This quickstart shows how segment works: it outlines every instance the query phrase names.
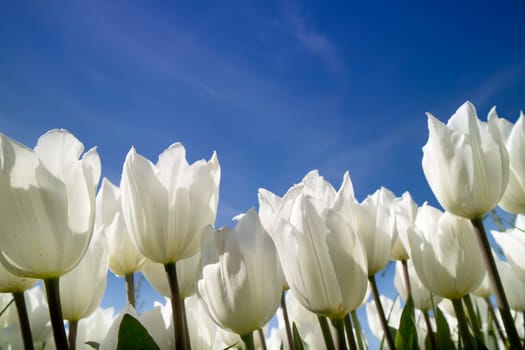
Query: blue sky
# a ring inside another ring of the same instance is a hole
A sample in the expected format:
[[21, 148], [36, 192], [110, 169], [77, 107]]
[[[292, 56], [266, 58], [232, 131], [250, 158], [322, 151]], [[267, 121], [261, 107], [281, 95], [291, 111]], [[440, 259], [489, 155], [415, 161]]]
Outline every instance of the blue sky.
[[183, 141], [190, 161], [209, 157], [216, 149], [223, 169], [217, 225], [229, 225], [231, 217], [257, 205], [257, 188], [263, 187], [281, 195], [311, 169], [315, 168], [338, 188], [345, 170], [349, 170], [359, 200], [384, 185], [399, 195], [408, 189], [419, 204], [427, 200], [437, 205], [421, 170], [422, 147], [427, 140], [426, 111], [445, 121], [466, 99], [474, 103], [482, 120], [494, 104], [500, 115], [514, 121], [525, 107], [525, 2], [517, 1], [410, 2], [406, 1], [315, 2], [231, 1], [227, 2], [73, 1], [68, 2], [10, 1], [0, 3], [0, 131], [30, 146], [49, 128], [67, 128], [88, 147], [98, 146], [105, 177], [118, 184], [124, 158], [132, 144], [142, 154], [155, 161], [158, 154], [173, 142]]

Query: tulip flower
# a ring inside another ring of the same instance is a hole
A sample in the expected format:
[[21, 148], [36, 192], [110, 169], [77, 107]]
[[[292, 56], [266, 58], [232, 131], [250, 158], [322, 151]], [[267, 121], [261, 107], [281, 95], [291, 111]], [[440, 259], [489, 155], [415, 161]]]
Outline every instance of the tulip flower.
[[[286, 280], [301, 304], [319, 316], [327, 316], [338, 329], [339, 342], [343, 343], [344, 331], [341, 327], [344, 317], [359, 306], [366, 292], [366, 271], [367, 261], [363, 245], [351, 223], [351, 212], [347, 210], [347, 205], [353, 198], [353, 187], [348, 173], [346, 172], [340, 190], [333, 195], [335, 191], [331, 186], [311, 186], [305, 183], [301, 194], [293, 201], [289, 215], [279, 218], [279, 224], [272, 237], [278, 250]], [[328, 346], [331, 341], [327, 329], [328, 325], [323, 325]], [[325, 320], [321, 318], [320, 321], [324, 324]], [[319, 191], [315, 192], [316, 187]]]
[[12, 274], [8, 271], [0, 264], [0, 293], [12, 293], [16, 305], [20, 327], [25, 345], [25, 349], [33, 349], [33, 343], [29, 320], [25, 302], [24, 291], [32, 287], [38, 280], [27, 278], [19, 277]]
[[[401, 297], [406, 301], [409, 297], [412, 299], [415, 308], [421, 311], [426, 324], [428, 333], [432, 348], [436, 348], [436, 341], [434, 335], [431, 321], [428, 310], [435, 306], [441, 299], [441, 297], [432, 294], [423, 284], [417, 275], [415, 269], [411, 260], [403, 261], [396, 261], [396, 270], [394, 280], [394, 285]], [[410, 280], [410, 289], [408, 292], [404, 280], [405, 277]]]
[[176, 142], [162, 153], [156, 166], [145, 158], [137, 154], [134, 148], [129, 151], [124, 164], [121, 185], [121, 194], [124, 218], [135, 244], [146, 258], [158, 263], [165, 264], [174, 263], [181, 259], [193, 256], [199, 249], [201, 235], [206, 226], [214, 223], [217, 209], [220, 174], [220, 168], [215, 152], [208, 162], [201, 160], [189, 165], [185, 158], [185, 150], [182, 144]]
[[38, 282], [34, 279], [21, 277], [14, 275], [7, 270], [0, 263], [0, 293], [9, 293], [24, 292], [25, 290], [30, 288]]
[[416, 225], [418, 229], [414, 231], [410, 238], [412, 260], [418, 276], [426, 288], [433, 293], [451, 300], [458, 320], [458, 324], [461, 336], [466, 347], [473, 347], [472, 338], [468, 330], [468, 323], [463, 309], [462, 298], [476, 288], [483, 280], [485, 273], [482, 253], [477, 249], [471, 249], [477, 242], [474, 226], [467, 220], [446, 212], [442, 213], [437, 209], [425, 204], [419, 210], [416, 220]]
[[[425, 286], [421, 281], [418, 276], [411, 260], [407, 260], [407, 265], [411, 283], [411, 295], [415, 308], [425, 312], [429, 310], [441, 300], [441, 297], [437, 295], [433, 295]], [[402, 276], [403, 274], [401, 262], [397, 262], [394, 280], [395, 287], [401, 297], [406, 301], [408, 297]]]
[[112, 350], [117, 349], [117, 345], [119, 344], [119, 331], [125, 315], [128, 315], [136, 319], [146, 330], [149, 335], [153, 338], [155, 342], [162, 338], [162, 345], [165, 346], [161, 349], [169, 348], [165, 342], [167, 335], [166, 333], [167, 327], [160, 312], [160, 308], [156, 308], [155, 315], [146, 315], [143, 321], [137, 314], [134, 308], [128, 304], [113, 321], [107, 332], [106, 336], [100, 344], [99, 350]]
[[[99, 231], [94, 236], [86, 253], [81, 261], [76, 267], [61, 278], [60, 289], [60, 296], [64, 320], [65, 319], [69, 321], [69, 344], [76, 344], [76, 340], [78, 321], [88, 316], [96, 310], [100, 303], [106, 289], [108, 265], [109, 265], [109, 252], [107, 249], [107, 240], [103, 233]], [[71, 350], [75, 349], [73, 345], [69, 345]]]
[[[19, 276], [45, 279], [59, 277], [73, 268], [84, 255], [91, 237], [95, 208], [95, 193], [100, 175], [100, 160], [95, 149], [90, 150], [79, 159], [83, 151], [83, 145], [71, 134], [64, 130], [51, 130], [40, 138], [34, 151], [0, 133], [0, 191], [3, 195], [0, 201], [0, 250], [0, 261], [10, 271]], [[24, 241], [31, 246], [19, 244]]]
[[483, 280], [485, 273], [481, 251], [471, 248], [477, 244], [473, 226], [469, 221], [450, 214], [447, 212], [443, 213], [428, 204], [424, 204], [419, 210], [416, 220], [416, 225], [418, 229], [414, 231], [410, 238], [411, 251], [413, 264], [418, 276], [425, 287], [433, 293], [452, 300], [461, 298], [476, 288]]
[[112, 308], [105, 309], [97, 308], [90, 316], [79, 320], [76, 343], [76, 348], [85, 350], [92, 349], [86, 342], [94, 342], [100, 344], [105, 339], [109, 329], [113, 323], [114, 309]]
[[392, 203], [395, 197], [392, 192], [387, 189], [382, 187], [372, 195], [367, 197], [362, 203], [354, 205], [349, 208], [355, 212], [352, 216], [354, 229], [359, 235], [364, 245], [366, 252], [368, 264], [368, 276], [372, 276], [385, 267], [388, 263], [390, 258], [393, 245], [396, 239], [395, 222], [395, 216], [391, 209]]
[[466, 102], [456, 112], [445, 125], [428, 112], [429, 140], [423, 148], [423, 169], [427, 180], [434, 194], [442, 206], [451, 213], [469, 219], [476, 219], [481, 217], [496, 206], [504, 194], [507, 185], [509, 174], [509, 156], [501, 134], [493, 118], [489, 119], [488, 123], [482, 122], [478, 119], [475, 108], [470, 102]]
[[120, 189], [105, 178], [104, 178], [100, 189], [96, 198], [96, 208], [95, 229], [103, 231], [108, 240], [109, 258], [109, 268], [114, 274], [125, 278], [128, 302], [135, 307], [134, 273], [140, 270], [145, 261], [145, 257], [141, 254], [132, 241], [122, 213], [121, 196]]
[[518, 349], [522, 348], [514, 323], [503, 287], [482, 222], [483, 215], [495, 207], [504, 195], [509, 179], [509, 157], [502, 134], [498, 126], [497, 118], [490, 118], [486, 124], [478, 119], [475, 108], [470, 102], [466, 102], [456, 112], [445, 125], [428, 113], [429, 137], [428, 142], [423, 148], [423, 169], [428, 182], [440, 204], [451, 213], [471, 220], [475, 227], [478, 241], [494, 292], [495, 298], [500, 308], [511, 346]]
[[[180, 260], [176, 265], [180, 296], [184, 299], [194, 294], [196, 290], [196, 286], [198, 278], [201, 272], [201, 253], [199, 252], [192, 257]], [[144, 276], [153, 288], [162, 295], [169, 298], [171, 294], [169, 284], [166, 278], [166, 273], [163, 265], [147, 260], [142, 268], [142, 272]]]
[[[399, 328], [400, 319], [401, 317], [402, 309], [399, 298], [393, 300], [388, 297], [384, 295], [380, 295], [380, 300], [382, 307], [388, 315], [388, 322], [389, 326], [395, 329]], [[384, 337], [384, 332], [377, 309], [377, 305], [373, 302], [368, 302], [365, 307], [366, 309], [367, 319], [369, 327], [372, 333], [376, 338], [381, 339]]]
[[525, 282], [521, 279], [516, 276], [515, 272], [508, 263], [502, 261], [498, 261], [498, 268], [501, 272], [502, 280], [506, 290], [510, 307], [514, 310], [519, 311], [525, 311], [525, 293], [522, 292], [525, 290]]
[[188, 339], [188, 334], [184, 335], [183, 304], [180, 298], [175, 265], [177, 261], [195, 255], [199, 249], [202, 232], [206, 226], [214, 223], [217, 209], [220, 174], [220, 167], [215, 152], [208, 162], [201, 160], [189, 165], [186, 159], [184, 146], [176, 142], [161, 154], [156, 165], [140, 155], [132, 148], [128, 153], [124, 164], [121, 185], [121, 196], [124, 218], [131, 235], [132, 240], [142, 254], [150, 260], [164, 265], [170, 285], [173, 310], [176, 348], [185, 349], [184, 339]]
[[[346, 207], [345, 211], [350, 218], [353, 228], [363, 243], [367, 258], [367, 274], [383, 327], [387, 330], [387, 321], [379, 299], [379, 293], [375, 277], [375, 274], [385, 267], [389, 262], [393, 246], [396, 240], [397, 231], [395, 229], [395, 215], [393, 210], [394, 194], [386, 188], [382, 187], [373, 194], [360, 203], [355, 202], [352, 198], [346, 200]], [[390, 349], [394, 349], [394, 341], [389, 332], [385, 331], [387, 344]]]
[[211, 318], [207, 311], [207, 307], [201, 299], [196, 295], [186, 298], [185, 302], [188, 313], [188, 325], [190, 332], [190, 337], [192, 348], [194, 350], [204, 350], [211, 349], [215, 341], [217, 326]]
[[255, 210], [251, 208], [238, 222], [234, 230], [223, 228], [217, 231], [210, 227], [204, 233], [202, 239], [202, 263], [203, 267], [202, 276], [198, 283], [198, 291], [207, 306], [210, 315], [218, 325], [240, 335], [247, 344], [253, 343], [252, 332], [260, 328], [271, 319], [278, 307], [282, 290], [282, 277], [280, 273], [277, 254], [273, 242], [262, 226]]
[[491, 232], [494, 238], [503, 250], [503, 252], [509, 263], [509, 264], [514, 271], [517, 277], [518, 277], [525, 282], [525, 228], [525, 215], [518, 215], [515, 223], [515, 227], [509, 229], [504, 232], [500, 232], [493, 230]]
[[494, 107], [489, 114], [489, 121], [494, 119], [494, 123], [498, 126], [504, 140], [509, 156], [510, 169], [508, 183], [504, 194], [498, 205], [510, 213], [519, 214], [525, 214], [525, 165], [522, 160], [522, 156], [525, 151], [525, 116], [522, 111], [518, 120], [513, 124], [504, 118], [499, 118]]
[[[343, 197], [353, 197], [353, 188], [349, 177], [346, 173], [342, 185], [337, 195], [332, 196], [333, 193], [326, 184], [316, 187], [310, 186], [308, 181], [303, 185], [309, 189], [291, 201], [289, 214], [281, 212], [278, 224], [272, 235], [280, 258], [285, 276], [296, 297], [303, 306], [314, 313], [331, 317], [342, 317], [360, 304], [366, 292], [366, 255], [360, 239], [354, 232], [347, 218], [348, 213], [344, 210]], [[319, 188], [320, 192], [314, 192], [312, 188]], [[330, 200], [323, 198], [326, 194]]]
[[173, 339], [169, 336], [173, 333], [167, 331], [171, 325], [168, 323], [166, 323], [166, 319], [164, 319], [161, 306], [155, 306], [154, 308], [145, 312], [141, 314], [137, 317], [138, 320], [146, 329], [160, 349], [168, 349], [173, 348]]
[[[38, 285], [25, 291], [25, 307], [27, 311], [32, 337], [22, 341], [21, 335], [24, 330], [20, 328], [18, 313], [14, 307], [10, 307], [0, 316], [0, 348], [5, 349], [22, 349], [27, 345], [26, 341], [31, 341], [31, 346], [28, 348], [41, 349], [53, 348], [53, 337], [51, 332], [51, 328], [48, 308], [42, 288]], [[0, 296], [5, 295], [9, 300], [13, 298], [8, 294], [0, 294]], [[3, 309], [2, 301], [0, 297], [0, 311]]]
[[414, 223], [418, 210], [418, 206], [412, 198], [409, 192], [405, 192], [401, 197], [395, 198], [392, 202], [393, 210], [395, 217], [395, 229], [396, 233], [394, 235], [396, 238], [393, 245], [391, 255], [391, 259], [396, 260], [401, 260], [401, 261], [409, 259], [409, 254], [408, 231], [413, 229], [415, 224]]
[[64, 319], [72, 321], [77, 321], [88, 316], [96, 310], [104, 294], [106, 286], [109, 257], [106, 238], [100, 231], [93, 239], [85, 255], [79, 264], [72, 270], [61, 278], [60, 291], [61, 301]]
[[33, 150], [0, 133], [0, 192], [2, 196], [0, 202], [0, 262], [11, 272], [22, 277], [40, 278], [45, 282], [56, 343], [58, 347], [66, 347], [67, 343], [59, 304], [58, 287], [58, 279], [77, 265], [83, 256], [91, 239], [95, 209], [95, 194], [101, 171], [99, 158], [96, 149], [92, 149], [79, 158], [84, 150], [82, 143], [66, 130], [51, 130], [39, 138], [37, 145]]

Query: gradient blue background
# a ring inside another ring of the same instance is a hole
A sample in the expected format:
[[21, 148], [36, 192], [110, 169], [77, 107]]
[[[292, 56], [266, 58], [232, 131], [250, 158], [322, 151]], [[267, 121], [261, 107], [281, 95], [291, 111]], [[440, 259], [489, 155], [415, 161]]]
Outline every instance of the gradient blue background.
[[[356, 1], [263, 1], [174, 2], [168, 1], [5, 1], [0, 4], [0, 131], [32, 147], [40, 135], [52, 128], [68, 128], [89, 148], [97, 146], [102, 162], [103, 175], [118, 185], [124, 159], [131, 145], [153, 161], [171, 143], [179, 141], [185, 144], [189, 161], [210, 157], [216, 149], [223, 169], [217, 225], [231, 225], [231, 217], [257, 205], [257, 188], [262, 187], [281, 195], [311, 169], [316, 169], [335, 186], [339, 187], [344, 171], [349, 170], [359, 200], [384, 185], [398, 195], [408, 190], [420, 205], [425, 201], [438, 206], [421, 170], [422, 147], [428, 136], [425, 112], [430, 112], [445, 121], [466, 99], [474, 102], [482, 119], [495, 104], [500, 115], [514, 121], [525, 106], [525, 1], [460, 1], [456, 2]], [[103, 306], [123, 307], [123, 283], [111, 277]], [[148, 309], [157, 295], [144, 287], [142, 294]], [[382, 285], [392, 295], [389, 271]]]

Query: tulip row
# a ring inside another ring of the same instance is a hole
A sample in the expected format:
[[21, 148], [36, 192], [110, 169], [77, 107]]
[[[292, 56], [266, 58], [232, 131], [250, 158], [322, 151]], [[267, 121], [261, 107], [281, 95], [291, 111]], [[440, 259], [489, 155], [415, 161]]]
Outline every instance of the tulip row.
[[[355, 311], [365, 304], [371, 331], [390, 348], [523, 348], [523, 326], [516, 327], [517, 318], [523, 323], [525, 275], [525, 235], [519, 230], [492, 233], [507, 258], [503, 262], [492, 252], [483, 225], [483, 216], [498, 205], [512, 214], [525, 214], [525, 170], [519, 156], [525, 148], [525, 115], [512, 124], [491, 110], [487, 123], [479, 120], [473, 105], [467, 102], [445, 124], [428, 114], [429, 138], [423, 149], [423, 171], [444, 212], [425, 203], [419, 207], [407, 192], [400, 197], [383, 187], [359, 203], [347, 172], [338, 191], [314, 170], [280, 197], [264, 189], [259, 189], [259, 211], [252, 209], [236, 217], [237, 227], [214, 229], [219, 195], [220, 167], [217, 156], [188, 164], [182, 144], [174, 144], [161, 153], [156, 165], [131, 148], [126, 157], [119, 188], [104, 178], [97, 193], [102, 168], [95, 148], [85, 153], [82, 143], [66, 130], [52, 130], [41, 137], [33, 150], [0, 133], [0, 294], [0, 320], [0, 348], [99, 348], [220, 349], [235, 346], [248, 348], [326, 349], [365, 349], [368, 343]], [[134, 274], [140, 271], [158, 292], [167, 297], [166, 303], [138, 316], [135, 311]], [[112, 309], [103, 310], [98, 307], [106, 288], [108, 270], [126, 281], [128, 307], [114, 318]], [[380, 295], [375, 276], [393, 260], [397, 261], [394, 283], [406, 306]], [[266, 337], [264, 328], [277, 312], [278, 324]], [[525, 228], [525, 217], [519, 216], [515, 226]], [[42, 279], [47, 301], [40, 286], [32, 287]], [[10, 303], [16, 304], [18, 323]], [[374, 303], [366, 303], [372, 292]], [[498, 304], [495, 311], [491, 298]]]

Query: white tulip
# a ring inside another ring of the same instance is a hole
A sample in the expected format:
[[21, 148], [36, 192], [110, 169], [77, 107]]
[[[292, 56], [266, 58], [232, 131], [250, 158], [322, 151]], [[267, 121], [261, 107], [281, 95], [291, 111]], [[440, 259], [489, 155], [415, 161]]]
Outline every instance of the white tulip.
[[47, 279], [59, 277], [75, 267], [83, 256], [91, 239], [95, 209], [95, 194], [100, 175], [100, 162], [96, 149], [91, 149], [80, 158], [84, 149], [82, 143], [66, 130], [51, 130], [39, 138], [37, 145], [33, 150], [0, 133], [0, 191], [2, 195], [0, 203], [0, 261], [11, 273], [25, 277]]
[[199, 249], [202, 232], [207, 225], [214, 223], [217, 209], [220, 174], [220, 167], [215, 152], [208, 162], [201, 160], [189, 165], [185, 157], [185, 150], [182, 144], [176, 142], [161, 154], [156, 165], [152, 164], [149, 160], [137, 154], [134, 148], [129, 151], [125, 162], [120, 186], [124, 218], [136, 246], [146, 258], [165, 265], [194, 255]]
[[202, 242], [202, 263], [203, 267], [202, 276], [198, 283], [199, 293], [206, 304], [209, 312], [215, 322], [222, 327], [243, 336], [248, 334], [261, 327], [271, 319], [278, 307], [282, 291], [282, 278], [280, 273], [277, 254], [273, 242], [262, 226], [255, 210], [251, 209], [238, 221], [235, 231], [225, 227], [217, 231], [209, 227], [203, 235]]
[[450, 119], [446, 125], [430, 114], [428, 116], [429, 140], [423, 148], [423, 169], [427, 180], [434, 194], [443, 208], [453, 214], [470, 219], [479, 219], [498, 204], [506, 189], [509, 176], [509, 157], [501, 134], [493, 119], [489, 119], [488, 123], [482, 122], [478, 119], [475, 107], [469, 102], [465, 102]]

